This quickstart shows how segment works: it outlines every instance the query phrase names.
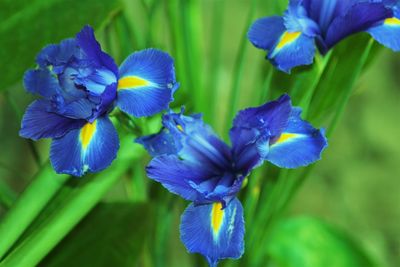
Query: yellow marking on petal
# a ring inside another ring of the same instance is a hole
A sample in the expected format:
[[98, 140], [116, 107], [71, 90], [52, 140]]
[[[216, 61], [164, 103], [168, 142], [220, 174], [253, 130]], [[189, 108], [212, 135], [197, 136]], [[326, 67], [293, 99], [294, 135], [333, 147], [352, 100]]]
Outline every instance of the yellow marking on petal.
[[282, 133], [278, 139], [274, 144], [276, 144], [284, 142], [290, 139], [294, 138], [298, 136], [298, 134], [288, 133]]
[[150, 84], [150, 82], [146, 80], [136, 76], [128, 76], [120, 79], [119, 78], [118, 85], [117, 89], [134, 89], [134, 88], [146, 86]]
[[224, 210], [222, 210], [222, 204], [221, 202], [217, 202], [213, 204], [211, 214], [211, 226], [215, 235], [217, 235], [218, 234], [223, 222], [224, 212]]
[[385, 25], [394, 26], [400, 26], [400, 19], [394, 17], [392, 18], [385, 19], [384, 23]]
[[96, 129], [97, 121], [92, 122], [94, 123], [86, 123], [81, 130], [80, 135], [80, 139], [82, 146], [84, 150], [87, 148], [91, 141], [95, 133]]
[[282, 36], [276, 48], [279, 49], [280, 49], [289, 44], [293, 42], [298, 38], [300, 37], [301, 33], [302, 32], [287, 32], [286, 30]]
[[184, 132], [184, 130], [182, 126], [178, 124], [176, 125], [178, 126], [176, 126], [179, 131]]

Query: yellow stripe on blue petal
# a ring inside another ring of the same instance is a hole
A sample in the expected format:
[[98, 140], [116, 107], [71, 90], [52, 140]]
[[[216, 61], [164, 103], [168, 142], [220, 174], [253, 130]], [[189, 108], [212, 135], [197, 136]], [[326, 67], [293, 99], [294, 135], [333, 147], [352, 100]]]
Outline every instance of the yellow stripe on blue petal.
[[276, 49], [281, 49], [287, 45], [295, 41], [300, 37], [301, 33], [302, 32], [288, 32], [286, 31], [281, 37], [279, 42], [277, 46], [276, 45]]
[[211, 227], [213, 231], [214, 237], [218, 236], [220, 230], [222, 226], [224, 217], [224, 211], [222, 208], [222, 203], [218, 202], [213, 204], [211, 212]]
[[147, 86], [151, 84], [150, 82], [137, 76], [127, 76], [120, 79], [119, 78], [118, 85], [118, 89], [135, 89], [135, 88]]
[[394, 17], [392, 18], [385, 19], [384, 24], [390, 26], [400, 26], [400, 19]]
[[83, 127], [80, 132], [80, 141], [84, 150], [86, 150], [88, 146], [92, 140], [96, 131], [97, 120], [92, 123], [86, 123]]
[[290, 140], [294, 138], [299, 137], [299, 134], [289, 133], [282, 133], [280, 136], [273, 145], [279, 144]]

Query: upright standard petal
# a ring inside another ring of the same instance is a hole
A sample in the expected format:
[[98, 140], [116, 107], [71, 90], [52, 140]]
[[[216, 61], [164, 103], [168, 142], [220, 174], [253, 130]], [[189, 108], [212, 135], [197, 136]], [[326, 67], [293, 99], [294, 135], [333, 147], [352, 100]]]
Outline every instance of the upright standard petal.
[[368, 33], [377, 41], [383, 45], [391, 49], [396, 52], [400, 51], [400, 19], [395, 17], [390, 18], [386, 19], [380, 24], [372, 27], [367, 30]]
[[118, 76], [118, 68], [113, 59], [113, 58], [101, 50], [101, 46], [97, 41], [94, 34], [93, 28], [87, 25], [76, 35], [76, 41], [79, 46], [84, 52], [90, 61], [96, 63], [97, 67], [101, 66], [113, 72], [115, 76]]
[[192, 204], [187, 208], [181, 218], [180, 232], [182, 241], [190, 253], [201, 253], [206, 259], [211, 267], [216, 267], [220, 260], [229, 258], [236, 259], [240, 258], [244, 251], [244, 235], [245, 231], [242, 205], [238, 199], [234, 198], [224, 210], [221, 203], [216, 203], [196, 206]]
[[115, 158], [119, 147], [119, 142], [116, 130], [108, 117], [100, 117], [92, 123], [86, 123], [82, 128], [70, 131], [65, 135], [63, 137], [54, 139], [51, 145], [50, 158], [52, 164], [57, 173], [64, 173], [76, 176], [81, 176], [87, 172], [95, 172], [100, 171], [108, 167]]
[[235, 118], [230, 133], [230, 137], [232, 145], [233, 156], [235, 161], [236, 168], [241, 171], [246, 175], [250, 170], [260, 164], [264, 159], [265, 150], [268, 146], [270, 137], [279, 136], [287, 126], [288, 120], [291, 113], [291, 101], [289, 95], [282, 95], [279, 99], [267, 103], [261, 106], [252, 108], [248, 108], [239, 112]]
[[377, 23], [389, 17], [394, 13], [382, 3], [361, 2], [354, 5], [350, 8], [345, 15], [335, 18], [329, 26], [326, 35], [325, 39], [325, 43], [329, 49], [330, 48], [343, 39], [348, 36], [355, 33], [366, 30]]
[[25, 72], [24, 77], [24, 86], [28, 92], [39, 95], [47, 99], [51, 99], [51, 97], [60, 93], [61, 89], [57, 78], [47, 69], [39, 69], [29, 70]]
[[175, 79], [175, 75], [173, 59], [166, 53], [155, 49], [147, 49], [142, 51], [136, 52], [129, 56], [122, 64], [119, 71], [118, 94], [117, 106], [123, 111], [136, 117], [150, 116], [168, 108], [169, 103], [173, 100], [173, 94], [178, 86]]
[[57, 114], [48, 111], [50, 106], [50, 102], [46, 100], [36, 100], [28, 107], [23, 117], [21, 124], [20, 136], [34, 140], [37, 140], [43, 138], [56, 138], [64, 136], [68, 132], [72, 130], [81, 128], [85, 124], [85, 120], [76, 120], [61, 116]]
[[276, 165], [283, 168], [296, 168], [308, 165], [320, 159], [322, 151], [327, 147], [327, 140], [325, 136], [324, 130], [319, 130], [314, 128], [307, 122], [301, 119], [301, 108], [293, 108], [291, 115], [288, 122], [287, 127], [280, 135], [273, 138], [270, 142], [266, 159], [267, 160]]

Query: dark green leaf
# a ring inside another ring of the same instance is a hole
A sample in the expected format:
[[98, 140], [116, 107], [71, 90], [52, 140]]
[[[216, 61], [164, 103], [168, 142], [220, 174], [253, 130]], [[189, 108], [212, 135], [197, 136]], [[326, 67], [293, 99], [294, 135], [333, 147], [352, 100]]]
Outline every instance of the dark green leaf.
[[48, 256], [41, 262], [40, 266], [52, 266], [56, 267], [67, 266], [87, 266], [106, 267], [115, 266], [122, 267], [127, 266], [131, 267], [136, 265], [146, 239], [150, 234], [151, 210], [149, 204], [115, 203], [102, 203], [97, 206]]
[[44, 46], [50, 43], [56, 43], [65, 38], [74, 36], [80, 29], [83, 25], [88, 24], [97, 27], [110, 16], [110, 13], [115, 12], [119, 5], [119, 1], [115, 0], [85, 0], [79, 1], [57, 0], [21, 0], [17, 1], [11, 0], [6, 0], [1, 2], [0, 15], [2, 21], [0, 25], [0, 68], [2, 71], [2, 76], [0, 80], [0, 91], [21, 79], [25, 70], [34, 65], [35, 56], [40, 50]]

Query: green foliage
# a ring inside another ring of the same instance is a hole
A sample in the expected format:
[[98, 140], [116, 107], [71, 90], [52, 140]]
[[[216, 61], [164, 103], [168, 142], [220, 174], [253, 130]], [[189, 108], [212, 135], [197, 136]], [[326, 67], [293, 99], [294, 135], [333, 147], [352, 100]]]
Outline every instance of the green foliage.
[[57, 247], [41, 262], [40, 266], [56, 267], [65, 266], [89, 266], [106, 267], [113, 266], [124, 267], [135, 266], [137, 263], [147, 238], [152, 227], [151, 223], [143, 223], [152, 221], [151, 205], [145, 204], [119, 203], [100, 203], [80, 224], [75, 227]]
[[367, 267], [376, 266], [351, 238], [344, 233], [325, 223], [317, 219], [309, 217], [300, 217], [298, 218], [293, 218], [280, 221], [272, 228], [268, 241], [265, 245], [266, 256], [272, 259], [268, 266], [285, 267]]

